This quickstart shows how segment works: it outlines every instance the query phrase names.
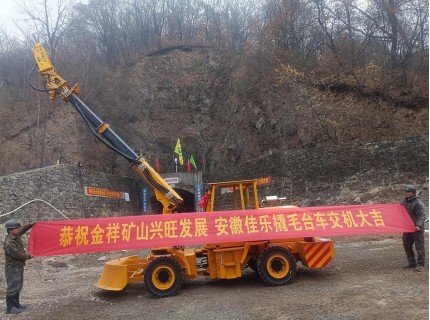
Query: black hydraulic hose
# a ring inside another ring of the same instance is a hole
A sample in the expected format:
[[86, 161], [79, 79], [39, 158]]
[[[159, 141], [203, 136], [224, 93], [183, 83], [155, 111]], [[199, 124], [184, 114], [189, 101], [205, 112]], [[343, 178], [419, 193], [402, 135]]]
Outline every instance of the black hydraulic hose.
[[55, 89], [41, 89], [37, 88], [34, 86], [32, 84], [30, 80], [31, 76], [33, 73], [37, 65], [38, 64], [34, 64], [33, 68], [31, 70], [28, 75], [28, 82], [30, 87], [35, 90], [41, 92], [46, 92], [55, 91]]
[[[138, 156], [134, 150], [128, 146], [114, 131], [88, 107], [78, 96], [74, 95], [74, 99], [73, 103], [79, 107], [82, 112], [99, 134], [103, 136], [104, 140], [109, 142], [113, 146], [118, 149], [129, 157], [137, 160]], [[99, 131], [99, 127], [104, 126], [104, 131]], [[67, 94], [67, 98], [71, 95], [69, 94], [71, 93]]]
[[173, 195], [169, 190], [160, 184], [156, 182], [148, 170], [141, 165], [137, 160], [130, 157], [101, 138], [97, 132], [94, 129], [90, 122], [82, 111], [79, 107], [79, 102], [75, 99], [73, 93], [68, 100], [72, 100], [72, 104], [84, 120], [93, 135], [101, 142], [107, 146], [107, 147], [121, 155], [129, 161], [138, 165], [141, 170], [142, 174], [146, 177], [147, 181], [155, 188], [160, 191], [164, 193], [167, 198], [177, 205], [182, 203], [175, 197]]
[[74, 99], [74, 95], [72, 94], [69, 99], [74, 101], [71, 103], [75, 108], [84, 120], [91, 132], [97, 139], [109, 148], [115, 152], [119, 154], [125, 158], [129, 161], [133, 163], [139, 163], [136, 161], [137, 160], [130, 157], [100, 137], [98, 133], [96, 132], [91, 124], [85, 115], [79, 107], [79, 103]]

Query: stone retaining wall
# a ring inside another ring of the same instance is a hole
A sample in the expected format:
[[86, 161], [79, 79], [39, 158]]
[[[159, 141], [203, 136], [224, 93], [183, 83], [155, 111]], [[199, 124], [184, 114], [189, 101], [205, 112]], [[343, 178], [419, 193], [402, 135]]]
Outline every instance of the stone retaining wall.
[[[68, 165], [57, 165], [0, 177], [0, 214], [4, 214], [34, 199], [41, 199], [51, 204], [71, 219], [109, 216], [113, 212], [117, 215], [128, 215], [139, 210], [138, 183], [128, 177], [118, 177], [106, 174]], [[58, 212], [42, 202], [33, 202], [9, 216], [3, 217], [1, 221], [13, 217], [23, 221], [34, 221], [48, 219], [56, 220], [65, 218]], [[84, 192], [85, 185], [100, 188], [130, 193], [130, 202], [123, 199], [116, 199], [88, 196]]]
[[373, 199], [358, 198], [363, 194], [375, 194], [374, 201], [391, 201], [382, 197], [384, 192], [393, 191], [394, 197], [402, 197], [401, 188], [407, 183], [415, 184], [420, 191], [421, 198], [428, 204], [429, 150], [429, 143], [427, 138], [413, 138], [398, 141], [385, 141], [345, 145], [337, 145], [302, 149], [288, 150], [283, 153], [272, 153], [262, 156], [257, 160], [252, 160], [238, 168], [233, 168], [227, 165], [220, 171], [224, 175], [219, 179], [245, 179], [271, 176], [272, 180], [271, 185], [260, 188], [260, 195], [270, 195], [287, 196], [290, 201], [294, 199], [297, 204], [306, 199], [320, 199], [317, 201], [311, 201], [310, 205], [341, 204], [347, 202], [351, 204], [351, 199], [357, 202], [365, 203]]

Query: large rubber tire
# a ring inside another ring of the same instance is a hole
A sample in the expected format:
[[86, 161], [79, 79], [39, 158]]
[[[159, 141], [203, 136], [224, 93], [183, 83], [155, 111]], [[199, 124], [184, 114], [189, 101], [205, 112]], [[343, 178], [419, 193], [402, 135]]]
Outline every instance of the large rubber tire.
[[184, 278], [182, 269], [180, 265], [174, 258], [164, 256], [156, 258], [149, 263], [146, 268], [144, 274], [144, 282], [147, 289], [152, 294], [157, 297], [167, 297], [176, 294], [181, 287], [183, 283]]
[[257, 265], [258, 269], [258, 272], [263, 281], [267, 284], [271, 286], [277, 286], [284, 285], [288, 283], [295, 277], [297, 266], [295, 259], [293, 255], [289, 250], [282, 247], [269, 247], [259, 256]]

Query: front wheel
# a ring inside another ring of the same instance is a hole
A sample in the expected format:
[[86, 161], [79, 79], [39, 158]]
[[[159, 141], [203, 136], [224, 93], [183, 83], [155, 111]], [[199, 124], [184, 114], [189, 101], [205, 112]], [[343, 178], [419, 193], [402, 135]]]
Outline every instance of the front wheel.
[[260, 256], [257, 263], [258, 271], [260, 276], [265, 283], [271, 286], [277, 286], [284, 285], [291, 281], [295, 277], [297, 265], [294, 257], [290, 251], [282, 247], [268, 247]]
[[175, 294], [181, 287], [183, 283], [184, 278], [182, 269], [180, 265], [174, 258], [164, 256], [156, 258], [149, 263], [146, 268], [144, 274], [144, 282], [147, 290], [157, 297], [167, 297]]

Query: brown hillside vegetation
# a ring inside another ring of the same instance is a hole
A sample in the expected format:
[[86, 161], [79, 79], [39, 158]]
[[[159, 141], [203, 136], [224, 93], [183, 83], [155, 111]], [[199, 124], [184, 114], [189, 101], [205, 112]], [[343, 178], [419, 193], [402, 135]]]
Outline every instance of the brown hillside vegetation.
[[[23, 36], [19, 40], [0, 27], [0, 147], [0, 175], [58, 163], [77, 164], [111, 173], [129, 174], [127, 163], [91, 137], [82, 120], [72, 108], [59, 101], [49, 102], [45, 93], [29, 89], [27, 78], [34, 62], [30, 47], [36, 39], [46, 47], [57, 70], [71, 84], [79, 82], [83, 88], [81, 98], [133, 148], [153, 164], [156, 157], [160, 160], [163, 173], [174, 169], [173, 152], [177, 139], [181, 138], [185, 157], [193, 155], [203, 173], [212, 179], [226, 166], [238, 166], [251, 161], [263, 153], [282, 152], [290, 148], [303, 148], [326, 145], [337, 145], [428, 136], [428, 2], [419, 0], [397, 1], [371, 1], [219, 0], [197, 1], [137, 0], [133, 1], [93, 0], [82, 3], [72, 0], [53, 3], [52, 9], [46, 2], [36, 3], [22, 1], [17, 31]], [[37, 70], [30, 81], [40, 88], [44, 88]], [[51, 30], [53, 20], [59, 21], [55, 30]]]
[[[233, 163], [239, 166], [241, 161], [249, 160], [265, 152], [330, 144], [338, 144], [395, 139], [428, 135], [428, 108], [426, 104], [414, 107], [403, 106], [398, 102], [376, 95], [367, 95], [347, 90], [323, 90], [279, 70], [273, 57], [261, 56], [245, 59], [227, 52], [210, 48], [196, 48], [185, 51], [176, 49], [163, 54], [146, 57], [132, 66], [104, 72], [103, 87], [111, 90], [96, 90], [91, 93], [91, 88], [83, 88], [82, 98], [100, 117], [108, 122], [127, 143], [140, 153], [153, 160], [158, 156], [165, 171], [171, 170], [174, 146], [177, 138], [181, 138], [184, 151], [187, 156], [193, 154], [208, 174], [224, 163]], [[127, 173], [126, 162], [92, 138], [78, 114], [70, 106], [58, 101], [51, 103], [43, 93], [28, 92], [27, 101], [12, 104], [12, 108], [2, 110], [2, 150], [1, 172], [5, 173], [57, 163], [75, 164], [79, 162], [91, 168], [111, 172]], [[67, 73], [60, 71], [67, 79]]]

